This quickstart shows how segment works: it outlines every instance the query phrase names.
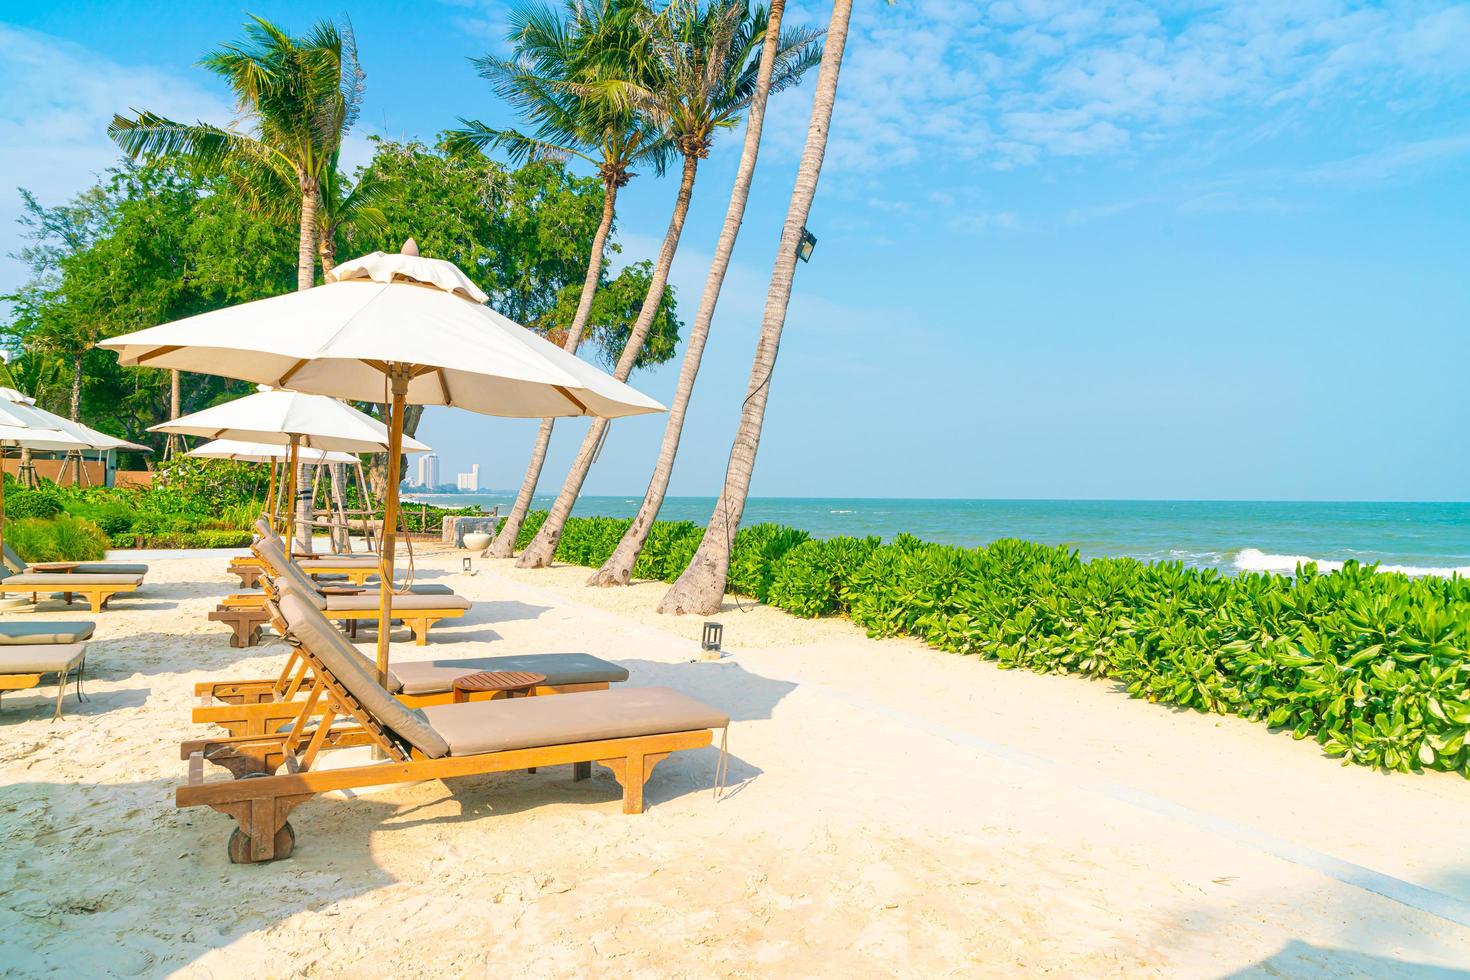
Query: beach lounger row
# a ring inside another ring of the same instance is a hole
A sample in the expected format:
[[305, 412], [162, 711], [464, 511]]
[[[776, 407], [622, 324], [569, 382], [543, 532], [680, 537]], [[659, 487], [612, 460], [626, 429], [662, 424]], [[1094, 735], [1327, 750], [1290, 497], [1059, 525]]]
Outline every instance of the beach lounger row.
[[[714, 729], [728, 728], [727, 714], [668, 688], [602, 690], [523, 698], [436, 704], [412, 709], [377, 682], [374, 666], [315, 606], [290, 591], [268, 606], [274, 623], [303, 659], [310, 683], [297, 715], [284, 731], [184, 743], [181, 755], [190, 762], [188, 783], [176, 790], [177, 807], [209, 806], [236, 819], [227, 847], [231, 860], [242, 864], [289, 857], [297, 839], [288, 819], [292, 810], [320, 792], [568, 764], [574, 765], [574, 778], [583, 778], [593, 762], [609, 767], [622, 787], [625, 814], [643, 810], [643, 788], [656, 766], [673, 752], [711, 745]], [[321, 751], [373, 745], [387, 757], [387, 763], [320, 770], [313, 767]], [[234, 778], [205, 780], [205, 762], [225, 768]]]

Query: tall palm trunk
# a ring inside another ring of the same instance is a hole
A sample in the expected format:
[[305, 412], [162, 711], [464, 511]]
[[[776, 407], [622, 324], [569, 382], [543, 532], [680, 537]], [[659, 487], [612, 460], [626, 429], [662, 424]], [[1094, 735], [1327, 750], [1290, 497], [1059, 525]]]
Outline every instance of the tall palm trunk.
[[[665, 292], [669, 272], [687, 214], [700, 158], [694, 152], [685, 155], [681, 181], [674, 209], [644, 301], [613, 373], [615, 380], [626, 381], [639, 354]], [[566, 521], [579, 494], [609, 421], [598, 417], [593, 420], [560, 492], [540, 530], [517, 561], [518, 567], [537, 568], [549, 566]]]
[[767, 23], [756, 85], [749, 111], [744, 144], [727, 212], [699, 308], [691, 328], [677, 386], [656, 464], [640, 508], [610, 558], [589, 578], [588, 585], [610, 586], [628, 584], [634, 565], [661, 508], [668, 487], [692, 391], [698, 375], [713, 316], [743, 218], [759, 150], [765, 108], [779, 40], [780, 26], [784, 11], [784, 0], [772, 0]]
[[799, 244], [816, 190], [824, 155], [851, 10], [851, 0], [835, 0], [820, 66], [809, 129], [773, 271], [747, 393], [730, 456], [725, 483], [702, 540], [690, 564], [660, 602], [659, 612], [710, 615], [721, 608], [727, 577], [732, 542], [741, 519], [758, 448], [768, 395], [791, 291]]
[[[594, 237], [586, 276], [573, 321], [563, 345], [565, 350], [572, 353], [576, 351], [588, 320], [601, 273], [606, 241], [613, 223], [618, 189], [628, 179], [625, 175], [605, 177], [605, 192], [601, 219]], [[508, 558], [513, 556], [515, 542], [530, 506], [545, 460], [555, 419], [546, 418], [541, 420], [537, 436], [523, 481], [511, 510], [494, 540], [484, 554], [493, 557]]]
[[[299, 184], [302, 196], [298, 253], [298, 291], [307, 290], [314, 286], [314, 269], [316, 253], [315, 240], [316, 216], [318, 204], [319, 182], [300, 174]], [[297, 500], [288, 502], [288, 506], [295, 509], [297, 552], [311, 554], [312, 531], [309, 523], [312, 517], [310, 497], [301, 496], [301, 488], [307, 486], [306, 476], [307, 470], [305, 464], [298, 464], [296, 471]]]
[[316, 216], [318, 207], [319, 188], [317, 181], [302, 175], [299, 184], [302, 197], [298, 249], [298, 290], [308, 290], [314, 285], [315, 243]]
[[[180, 418], [180, 371], [173, 368], [170, 372], [170, 421]], [[171, 459], [179, 450], [181, 437], [174, 433], [168, 433], [166, 440], [164, 458]]]
[[328, 232], [318, 246], [319, 255], [323, 276], [327, 276], [335, 267], [335, 245], [333, 233]]
[[[80, 421], [81, 396], [83, 387], [85, 350], [73, 354], [73, 376], [70, 396], [69, 417], [71, 421]], [[73, 485], [81, 486], [83, 461], [80, 452], [73, 452], [66, 457], [73, 472]], [[63, 472], [58, 472], [58, 479], [62, 476]], [[62, 469], [66, 469], [65, 464]]]

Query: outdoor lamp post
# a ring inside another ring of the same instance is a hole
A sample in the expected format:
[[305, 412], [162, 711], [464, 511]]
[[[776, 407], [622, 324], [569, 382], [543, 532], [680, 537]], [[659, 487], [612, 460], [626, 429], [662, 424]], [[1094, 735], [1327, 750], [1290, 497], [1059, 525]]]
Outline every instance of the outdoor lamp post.
[[472, 571], [472, 559], [469, 555], [462, 557], [462, 571], [467, 574]]
[[804, 262], [809, 262], [818, 239], [808, 230], [804, 226], [802, 232], [802, 236], [798, 246], [797, 256]]
[[721, 658], [722, 624], [712, 621], [706, 621], [703, 625], [700, 660], [707, 661], [717, 661]]

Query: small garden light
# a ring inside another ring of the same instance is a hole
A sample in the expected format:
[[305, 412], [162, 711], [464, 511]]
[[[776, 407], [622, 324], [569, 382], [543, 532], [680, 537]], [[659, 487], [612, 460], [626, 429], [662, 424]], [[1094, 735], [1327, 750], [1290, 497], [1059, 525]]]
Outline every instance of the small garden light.
[[712, 621], [706, 621], [703, 626], [703, 630], [701, 642], [701, 654], [699, 660], [719, 660], [721, 656], [722, 624]]
[[462, 557], [462, 571], [467, 574], [472, 571], [472, 559], [469, 555]]
[[809, 262], [818, 239], [804, 226], [802, 231], [802, 235], [798, 247], [797, 253], [799, 258], [804, 262]]

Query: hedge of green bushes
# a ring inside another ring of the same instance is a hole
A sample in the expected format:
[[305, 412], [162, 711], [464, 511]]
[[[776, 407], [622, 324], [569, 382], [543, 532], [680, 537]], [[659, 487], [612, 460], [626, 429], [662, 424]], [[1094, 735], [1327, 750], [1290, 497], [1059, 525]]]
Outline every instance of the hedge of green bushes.
[[23, 517], [5, 521], [4, 540], [26, 563], [64, 561], [95, 561], [104, 558], [108, 543], [107, 536], [92, 522], [61, 513], [48, 517]]
[[[1082, 561], [1076, 551], [1006, 539], [978, 549], [936, 545], [903, 534], [884, 545], [875, 538], [814, 540], [800, 530], [766, 524], [740, 529], [733, 544], [728, 588], [801, 616], [844, 614], [875, 636], [910, 635], [942, 650], [993, 659], [1002, 667], [1110, 678], [1148, 701], [1249, 718], [1318, 742], [1328, 754], [1351, 762], [1400, 771], [1432, 769], [1470, 773], [1470, 580], [1409, 577], [1352, 563], [1327, 575], [1306, 563], [1295, 576], [1250, 573], [1233, 577], [1172, 562], [1146, 563], [1124, 557]], [[656, 525], [634, 574], [672, 582], [697, 546], [701, 528], [682, 522]], [[571, 518], [556, 552], [557, 560], [595, 567], [609, 556], [629, 521], [604, 518]], [[516, 545], [524, 548], [544, 520], [544, 513], [532, 513]]]

